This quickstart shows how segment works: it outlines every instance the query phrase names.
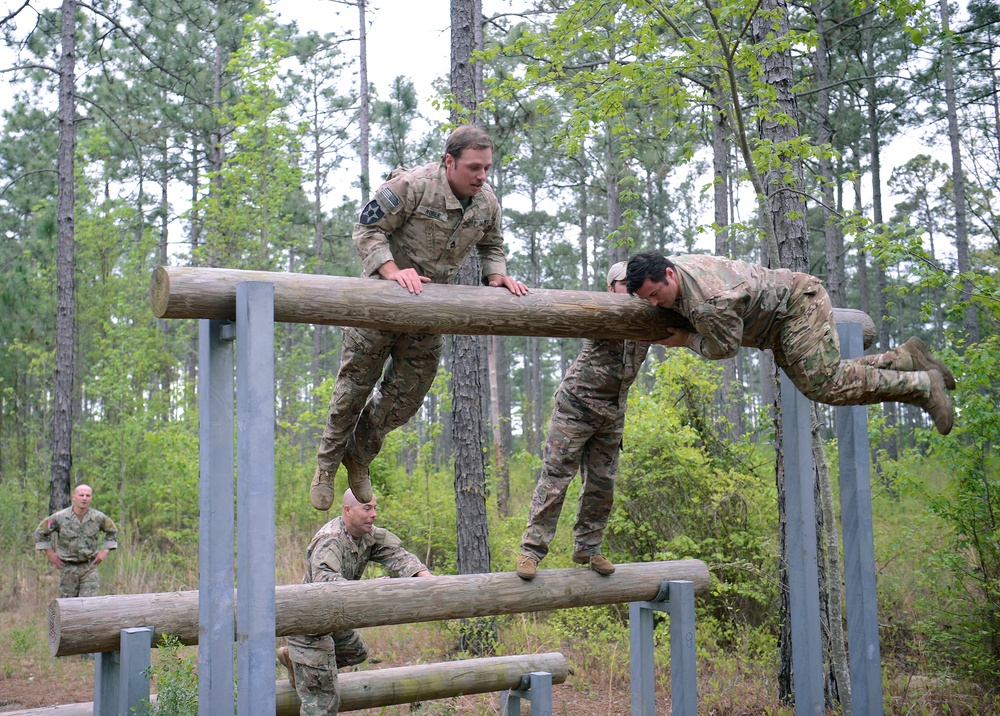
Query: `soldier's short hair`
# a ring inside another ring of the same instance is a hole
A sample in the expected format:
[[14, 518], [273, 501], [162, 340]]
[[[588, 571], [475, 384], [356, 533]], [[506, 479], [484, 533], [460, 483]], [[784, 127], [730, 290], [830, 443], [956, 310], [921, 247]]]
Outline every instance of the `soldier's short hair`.
[[466, 149], [494, 149], [494, 143], [488, 134], [478, 126], [466, 124], [459, 126], [450, 133], [446, 141], [442, 162], [445, 156], [450, 155], [457, 160]]
[[628, 261], [626, 276], [626, 288], [629, 294], [633, 295], [645, 282], [647, 278], [655, 282], [663, 282], [666, 269], [674, 268], [674, 264], [664, 256], [656, 252], [651, 251], [639, 252]]

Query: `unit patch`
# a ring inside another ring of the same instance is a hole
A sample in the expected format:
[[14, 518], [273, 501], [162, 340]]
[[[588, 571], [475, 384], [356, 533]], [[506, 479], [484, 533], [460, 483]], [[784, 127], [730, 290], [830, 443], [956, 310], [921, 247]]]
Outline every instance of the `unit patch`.
[[400, 201], [396, 194], [388, 186], [384, 186], [379, 190], [378, 194], [390, 208], [390, 213], [392, 213], [391, 209], [399, 207]]
[[384, 212], [376, 199], [372, 199], [364, 208], [360, 214], [359, 223], [363, 225], [369, 225], [375, 223], [384, 217]]

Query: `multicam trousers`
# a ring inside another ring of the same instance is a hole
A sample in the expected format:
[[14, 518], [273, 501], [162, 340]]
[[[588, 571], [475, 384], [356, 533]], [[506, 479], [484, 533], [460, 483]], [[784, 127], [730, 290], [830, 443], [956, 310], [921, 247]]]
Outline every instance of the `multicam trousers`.
[[[385, 436], [392, 430], [406, 423], [419, 409], [435, 378], [443, 345], [442, 335], [382, 331], [373, 329], [345, 328], [342, 358], [318, 455], [318, 467], [336, 472], [346, 451], [361, 465], [369, 465], [381, 448]], [[381, 375], [382, 381], [372, 393]]]
[[293, 663], [296, 690], [301, 702], [300, 716], [334, 716], [339, 712], [340, 696], [337, 686], [337, 668], [360, 664], [368, 658], [368, 648], [362, 636], [355, 630], [345, 630], [322, 635], [300, 635], [287, 637], [289, 655]]
[[577, 472], [581, 471], [582, 483], [576, 522], [573, 529], [575, 554], [596, 554], [600, 551], [608, 518], [612, 509], [615, 479], [624, 428], [624, 410], [614, 418], [609, 418], [589, 410], [569, 392], [561, 390], [555, 396], [556, 404], [549, 425], [547, 438], [543, 453], [543, 470], [533, 494], [527, 527], [522, 538], [521, 551], [539, 561], [547, 554], [549, 545], [553, 539], [568, 487]]
[[59, 592], [59, 598], [82, 597], [90, 597], [99, 595], [99, 575], [97, 566], [88, 561], [76, 563], [66, 562], [60, 571]]
[[852, 405], [871, 404], [886, 401], [897, 401], [920, 405], [929, 395], [929, 382], [925, 373], [914, 371], [897, 371], [880, 367], [891, 363], [878, 355], [846, 360], [841, 359], [839, 341], [829, 297], [819, 280], [811, 276], [797, 283], [790, 301], [786, 317], [780, 324], [778, 336], [773, 349], [775, 360], [801, 392], [812, 400], [833, 405]]

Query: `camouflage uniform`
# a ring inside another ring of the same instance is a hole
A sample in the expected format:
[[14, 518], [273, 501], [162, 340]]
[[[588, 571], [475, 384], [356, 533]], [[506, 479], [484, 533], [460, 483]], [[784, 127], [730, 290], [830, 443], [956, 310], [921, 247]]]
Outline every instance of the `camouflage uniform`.
[[[117, 527], [110, 517], [91, 507], [82, 518], [78, 517], [70, 506], [53, 514], [40, 522], [33, 536], [36, 550], [53, 549], [64, 564], [60, 571], [59, 598], [98, 596], [99, 590], [99, 577], [97, 565], [92, 564], [94, 557], [102, 549], [112, 550], [117, 548]], [[104, 536], [103, 546], [99, 537], [102, 532]], [[57, 535], [53, 544], [53, 534]]]
[[[352, 238], [363, 263], [363, 276], [379, 278], [378, 268], [392, 259], [400, 269], [412, 268], [435, 283], [448, 284], [464, 262], [474, 246], [478, 252], [484, 277], [493, 274], [507, 275], [499, 204], [491, 188], [485, 184], [464, 209], [449, 187], [442, 163], [434, 163], [412, 170], [395, 169], [362, 212]], [[360, 465], [369, 465], [379, 451], [386, 433], [406, 423], [418, 410], [435, 377], [443, 344], [442, 335], [379, 331], [372, 329], [346, 328], [344, 334], [342, 359], [317, 460], [319, 468], [335, 472], [347, 451]], [[385, 375], [373, 395], [373, 391], [385, 365]]]
[[528, 522], [521, 544], [521, 552], [540, 562], [547, 552], [554, 535], [569, 483], [579, 470], [583, 481], [574, 533], [574, 555], [599, 555], [606, 525], [613, 503], [614, 482], [623, 435], [628, 392], [649, 349], [649, 344], [618, 340], [586, 340], [581, 352], [567, 373], [556, 393], [543, 456], [543, 470], [533, 494]]
[[740, 345], [772, 350], [776, 361], [802, 393], [813, 400], [833, 405], [856, 405], [890, 401], [900, 401], [920, 405], [925, 402], [931, 388], [926, 373], [885, 369], [893, 363], [882, 354], [841, 361], [839, 342], [830, 301], [819, 279], [808, 274], [782, 269], [773, 270], [738, 261], [707, 255], [670, 256], [680, 287], [673, 309], [689, 320], [696, 331], [693, 350], [706, 358], [723, 359], [735, 356]]
[[[384, 528], [374, 527], [372, 532], [356, 539], [349, 534], [340, 516], [322, 527], [315, 535], [306, 552], [306, 569], [303, 583], [358, 580], [371, 560], [380, 564], [395, 577], [410, 577], [428, 568], [415, 556], [402, 548], [400, 539]], [[336, 715], [340, 699], [337, 689], [337, 668], [362, 663], [368, 656], [367, 645], [358, 631], [349, 629], [325, 634], [288, 636], [287, 640], [290, 658], [293, 663], [295, 686], [301, 702], [300, 716]]]

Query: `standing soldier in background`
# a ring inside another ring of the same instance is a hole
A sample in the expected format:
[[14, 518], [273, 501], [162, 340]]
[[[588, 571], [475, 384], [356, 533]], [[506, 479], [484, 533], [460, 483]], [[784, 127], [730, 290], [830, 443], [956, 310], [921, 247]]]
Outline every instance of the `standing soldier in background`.
[[[46, 552], [50, 561], [60, 570], [59, 598], [98, 596], [99, 591], [99, 576], [97, 567], [106, 557], [110, 550], [117, 548], [117, 528], [114, 522], [102, 512], [90, 507], [93, 494], [91, 487], [85, 484], [79, 484], [72, 493], [72, 505], [49, 516], [39, 524], [34, 534], [35, 548]], [[102, 532], [104, 536], [103, 543], [98, 537]]]
[[[614, 484], [624, 429], [628, 393], [648, 352], [650, 343], [610, 339], [587, 341], [556, 392], [555, 404], [548, 428], [543, 457], [543, 469], [533, 495], [516, 571], [523, 580], [535, 578], [538, 563], [543, 559], [553, 538], [569, 484], [579, 470], [582, 476], [582, 487], [574, 533], [573, 561], [582, 564], [602, 575], [612, 575], [616, 566], [600, 553], [604, 532], [613, 504]], [[613, 264], [607, 275], [608, 292], [625, 293], [626, 261]]]
[[[442, 160], [419, 168], [394, 170], [362, 211], [352, 237], [366, 276], [395, 282], [411, 293], [420, 294], [424, 283], [449, 284], [474, 247], [478, 252], [486, 285], [505, 288], [515, 295], [527, 294], [525, 285], [507, 276], [499, 204], [486, 179], [492, 164], [493, 141], [479, 128], [463, 124], [449, 135]], [[373, 499], [368, 467], [379, 451], [387, 433], [407, 422], [418, 410], [435, 377], [443, 344], [442, 335], [345, 328], [341, 361], [310, 488], [310, 502], [317, 510], [328, 510], [334, 501], [334, 478], [341, 462], [346, 467], [349, 487], [363, 504]]]
[[[338, 582], [360, 579], [370, 561], [379, 563], [395, 577], [432, 577], [430, 571], [417, 557], [404, 549], [399, 538], [385, 529], [373, 526], [376, 516], [376, 501], [374, 497], [362, 504], [349, 489], [342, 497], [342, 514], [324, 525], [315, 535], [306, 552], [306, 566], [303, 583]], [[288, 671], [291, 684], [297, 690], [301, 703], [300, 716], [335, 716], [339, 710], [340, 695], [337, 689], [337, 668], [363, 663], [368, 658], [368, 648], [360, 633], [353, 628], [325, 634], [296, 635], [287, 637], [288, 646], [279, 649], [279, 659]]]

